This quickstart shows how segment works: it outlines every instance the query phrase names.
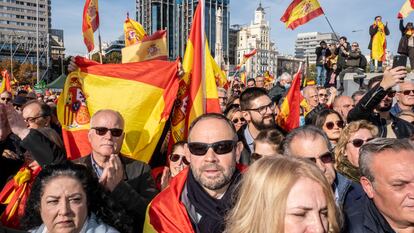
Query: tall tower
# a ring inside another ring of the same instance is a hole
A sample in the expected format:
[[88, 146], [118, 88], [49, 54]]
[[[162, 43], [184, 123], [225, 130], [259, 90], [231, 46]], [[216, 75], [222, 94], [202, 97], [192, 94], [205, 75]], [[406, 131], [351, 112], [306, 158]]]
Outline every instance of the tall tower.
[[222, 34], [223, 25], [222, 14], [222, 9], [220, 8], [218, 8], [216, 14], [216, 34], [215, 53], [215, 61], [221, 69], [223, 61], [223, 57]]
[[260, 2], [259, 5], [255, 12], [255, 15], [254, 24], [266, 24], [265, 13], [264, 9], [261, 4]]

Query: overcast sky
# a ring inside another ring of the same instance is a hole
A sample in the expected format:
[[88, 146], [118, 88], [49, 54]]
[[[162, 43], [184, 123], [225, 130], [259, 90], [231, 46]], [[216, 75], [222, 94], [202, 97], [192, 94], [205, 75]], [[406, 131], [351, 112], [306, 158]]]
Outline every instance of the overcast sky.
[[[388, 43], [388, 48], [391, 52], [396, 53], [398, 42], [401, 36], [398, 27], [399, 22], [396, 16], [398, 12], [405, 0], [319, 0], [322, 7], [327, 17], [330, 21], [334, 29], [338, 34], [347, 36], [349, 41], [358, 41], [364, 53], [368, 53], [367, 47], [369, 40], [368, 28], [376, 15], [381, 15], [384, 22], [387, 22], [392, 35], [387, 37]], [[281, 53], [288, 54], [294, 54], [294, 42], [298, 33], [315, 31], [322, 32], [332, 32], [324, 16], [319, 16], [308, 23], [297, 28], [293, 31], [285, 28], [285, 26], [279, 19], [292, 0], [262, 0], [262, 5], [265, 9], [267, 19], [270, 23], [271, 29], [271, 39], [275, 42], [278, 49]], [[58, 29], [63, 29], [66, 49], [68, 55], [81, 54], [85, 54], [86, 50], [81, 33], [82, 13], [84, 0], [54, 0], [52, 3], [52, 27]], [[122, 35], [123, 31], [122, 26], [128, 11], [132, 17], [135, 16], [135, 0], [99, 0], [101, 26], [100, 26], [102, 41], [111, 41]], [[254, 12], [260, 1], [252, 0], [230, 0], [230, 24], [248, 24], [254, 19]], [[407, 21], [414, 21], [414, 13], [408, 17]]]

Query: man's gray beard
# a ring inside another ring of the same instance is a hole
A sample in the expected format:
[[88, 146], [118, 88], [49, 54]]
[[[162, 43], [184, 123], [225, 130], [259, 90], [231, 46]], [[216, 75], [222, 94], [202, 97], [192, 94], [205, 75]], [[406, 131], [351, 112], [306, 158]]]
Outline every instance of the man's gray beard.
[[236, 168], [235, 165], [236, 161], [230, 168], [230, 174], [226, 175], [221, 169], [221, 167], [219, 167], [221, 172], [221, 176], [217, 177], [217, 179], [211, 180], [205, 179], [205, 178], [201, 176], [201, 170], [199, 173], [195, 168], [191, 167], [192, 172], [196, 181], [203, 187], [210, 190], [218, 190], [224, 187], [230, 183]]

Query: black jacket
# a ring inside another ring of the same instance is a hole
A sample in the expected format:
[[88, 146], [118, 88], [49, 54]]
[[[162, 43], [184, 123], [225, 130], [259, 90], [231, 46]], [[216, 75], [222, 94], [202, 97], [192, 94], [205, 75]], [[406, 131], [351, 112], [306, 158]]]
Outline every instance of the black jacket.
[[404, 25], [403, 23], [403, 19], [400, 19], [399, 28], [401, 32], [401, 38], [399, 42], [398, 51], [398, 53], [404, 55], [408, 56], [408, 48], [409, 36], [405, 34], [407, 29]]
[[[374, 26], [374, 24], [370, 26], [369, 31], [370, 37], [370, 41], [368, 47], [368, 49], [372, 50], [372, 44], [373, 38], [378, 31], [378, 27]], [[384, 24], [384, 31], [386, 36], [387, 36], [391, 33], [390, 32], [386, 24]]]
[[[377, 114], [373, 112], [374, 108], [380, 103], [387, 93], [382, 87], [378, 84], [366, 93], [356, 106], [349, 112], [347, 118], [348, 122], [360, 120], [368, 120], [379, 128], [378, 137], [386, 137], [387, 133], [386, 121]], [[394, 116], [391, 114], [392, 123], [392, 127], [395, 134], [399, 138], [407, 138], [411, 137], [414, 133], [414, 126], [410, 123]]]
[[341, 48], [342, 46], [346, 52], [350, 51], [351, 49], [351, 47], [349, 43], [347, 41], [346, 44], [337, 48], [336, 49], [334, 54], [337, 55], [338, 55], [337, 64], [339, 70], [344, 69], [344, 68], [346, 64], [346, 60], [347, 56], [343, 51]]
[[[323, 55], [323, 52], [325, 52], [324, 57], [326, 58], [330, 56], [331, 54], [331, 52], [328, 47], [324, 48], [320, 47], [318, 47], [315, 49], [315, 53], [317, 57], [316, 60], [316, 65], [319, 65], [320, 66], [325, 64], [322, 59]], [[325, 61], [326, 63], [326, 60]]]
[[252, 151], [251, 151], [244, 135], [244, 132], [248, 126], [245, 124], [237, 131], [238, 139], [239, 142], [240, 140], [243, 144], [243, 149], [240, 158], [239, 163], [247, 166], [250, 165], [251, 161], [251, 155]]
[[[145, 218], [146, 209], [151, 200], [156, 196], [158, 192], [156, 188], [155, 183], [151, 175], [150, 166], [140, 161], [134, 160], [121, 155], [120, 158], [123, 165], [124, 173], [124, 180], [119, 183], [111, 193], [112, 198], [118, 201], [124, 208], [128, 215], [132, 217], [134, 221], [134, 232], [142, 232], [142, 230]], [[87, 156], [74, 161], [77, 163], [83, 164], [90, 169], [96, 177], [92, 164], [91, 155]]]
[[395, 232], [388, 223], [376, 207], [372, 200], [365, 195], [363, 195], [360, 199], [355, 201], [355, 205], [360, 207], [358, 208], [354, 208], [352, 212], [345, 213], [345, 220], [346, 230], [342, 232], [355, 233], [395, 233]]
[[285, 96], [287, 89], [286, 91], [285, 87], [280, 84], [280, 82], [277, 82], [275, 86], [272, 87], [269, 91], [268, 95], [269, 97], [274, 103], [279, 104], [279, 101]]

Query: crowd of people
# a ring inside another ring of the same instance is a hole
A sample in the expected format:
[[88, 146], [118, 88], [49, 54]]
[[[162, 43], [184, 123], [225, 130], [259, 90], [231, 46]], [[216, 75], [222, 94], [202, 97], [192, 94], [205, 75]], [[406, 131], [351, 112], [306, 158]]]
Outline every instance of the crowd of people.
[[[42, 96], [22, 91], [16, 93], [4, 92], [0, 94], [0, 208], [0, 232], [24, 232], [47, 233], [63, 232], [80, 233], [105, 232], [195, 232], [199, 233], [278, 232], [332, 232], [369, 233], [414, 232], [414, 99], [414, 82], [407, 79], [407, 67], [385, 68], [382, 73], [370, 79], [366, 84], [358, 79], [361, 89], [349, 96], [336, 89], [336, 75], [342, 89], [344, 75], [348, 72], [361, 72], [361, 55], [356, 42], [349, 45], [343, 36], [337, 45], [328, 45], [322, 41], [317, 51], [317, 84], [304, 87], [301, 91], [306, 103], [302, 108], [298, 120], [300, 126], [288, 132], [277, 121], [280, 107], [292, 83], [292, 76], [284, 72], [273, 86], [265, 85], [264, 77], [250, 78], [244, 83], [235, 77], [228, 89], [218, 88], [218, 98], [222, 113], [207, 113], [196, 118], [189, 127], [187, 140], [175, 143], [165, 155], [167, 161], [161, 166], [150, 165], [123, 155], [120, 150], [126, 137], [124, 117], [112, 109], [99, 109], [91, 118], [88, 139], [92, 152], [87, 156], [71, 161], [67, 160], [60, 124], [56, 116], [56, 96]], [[376, 16], [376, 30], [388, 30]], [[21, 192], [20, 188], [30, 190], [13, 199], [12, 192]], [[412, 37], [407, 37], [408, 46], [414, 48]]]

